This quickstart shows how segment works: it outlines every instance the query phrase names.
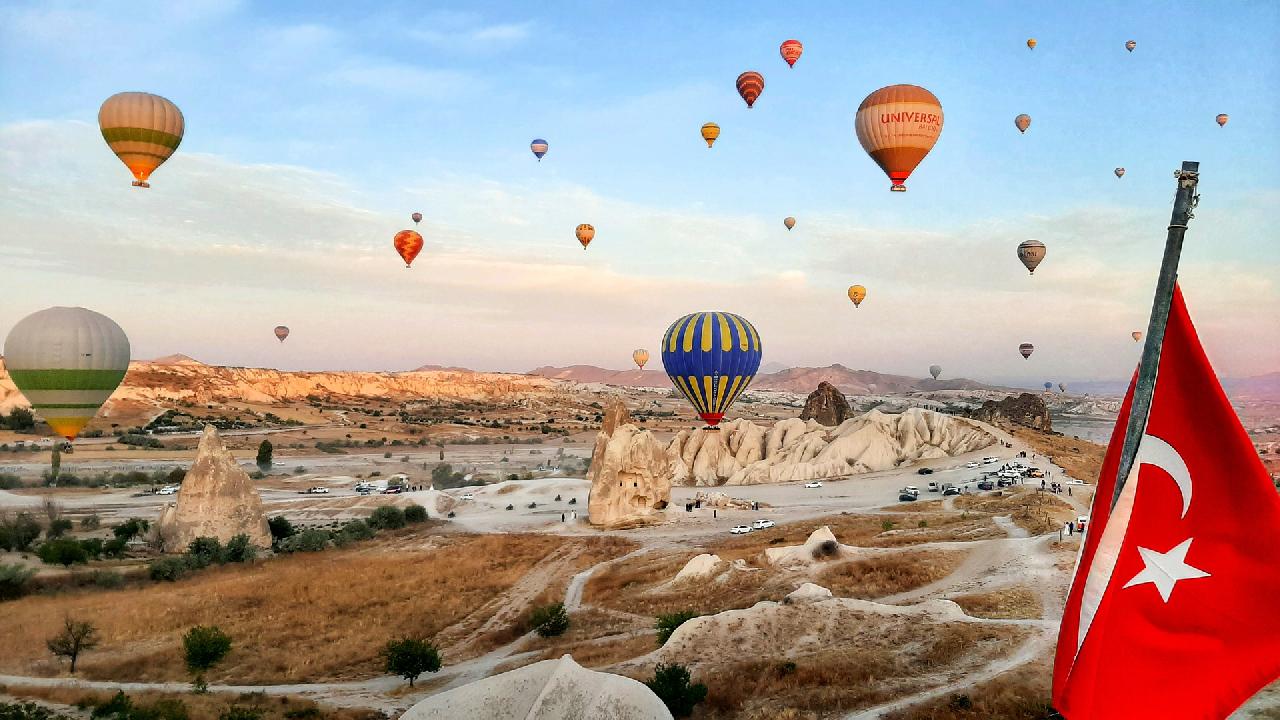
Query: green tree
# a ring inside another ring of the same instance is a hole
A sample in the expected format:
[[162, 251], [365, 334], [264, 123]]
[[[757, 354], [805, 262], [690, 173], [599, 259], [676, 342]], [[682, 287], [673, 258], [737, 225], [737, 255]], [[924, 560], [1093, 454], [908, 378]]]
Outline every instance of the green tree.
[[273, 461], [273, 447], [270, 441], [264, 438], [258, 447], [255, 463], [264, 472], [268, 471], [272, 467]]
[[29, 512], [21, 512], [11, 516], [6, 513], [0, 513], [0, 549], [8, 551], [26, 552], [41, 533], [41, 526]]
[[51, 520], [45, 532], [48, 539], [60, 538], [72, 529], [74, 523], [69, 519], [61, 517]]
[[62, 537], [46, 541], [38, 548], [37, 553], [41, 560], [47, 564], [61, 564], [67, 567], [75, 563], [85, 563], [88, 559], [88, 554], [84, 547], [76, 540], [72, 538]]
[[51, 476], [54, 486], [56, 484], [60, 470], [61, 460], [61, 451], [59, 443], [55, 443], [51, 452], [50, 471]]
[[676, 718], [687, 717], [692, 713], [694, 706], [706, 699], [708, 688], [702, 683], [692, 684], [689, 670], [685, 666], [678, 664], [660, 664], [656, 667], [654, 677], [645, 683], [663, 702]]
[[272, 536], [272, 540], [273, 546], [278, 546], [280, 542], [292, 536], [295, 532], [295, 530], [290, 522], [283, 516], [275, 516], [268, 519], [269, 529]]
[[540, 637], [549, 637], [561, 635], [568, 629], [570, 621], [563, 603], [555, 603], [535, 608], [531, 613], [529, 619], [529, 625]]
[[207, 683], [204, 678], [204, 674], [224, 658], [230, 652], [232, 644], [230, 637], [216, 626], [194, 626], [183, 637], [185, 663], [189, 672], [193, 674], [193, 690], [203, 693], [207, 690]]
[[0, 601], [15, 599], [22, 596], [27, 590], [26, 585], [35, 574], [35, 569], [18, 564], [0, 564]]
[[151, 562], [148, 569], [150, 578], [155, 581], [163, 581], [174, 582], [187, 575], [191, 570], [186, 557], [162, 557]]
[[657, 641], [659, 646], [664, 645], [674, 630], [687, 621], [694, 618], [699, 617], [699, 613], [686, 610], [667, 614], [659, 615], [656, 621], [655, 628], [657, 632]]
[[390, 530], [399, 529], [404, 527], [406, 523], [405, 514], [400, 508], [393, 506], [380, 506], [374, 510], [367, 523], [372, 527], [379, 530], [385, 529]]
[[422, 505], [414, 504], [404, 508], [404, 517], [407, 523], [419, 523], [428, 520], [428, 514], [426, 510]]
[[75, 620], [68, 616], [64, 618], [64, 628], [56, 635], [46, 641], [47, 649], [57, 657], [66, 657], [70, 663], [70, 673], [75, 674], [77, 660], [82, 652], [92, 649], [97, 646], [98, 641], [96, 628], [91, 623]]
[[12, 431], [20, 433], [29, 433], [34, 430], [35, 424], [34, 416], [31, 410], [27, 408], [15, 407], [10, 412], [4, 424]]
[[121, 539], [127, 542], [145, 533], [149, 528], [149, 521], [144, 519], [132, 518], [127, 521], [113, 528], [113, 535], [117, 538]]
[[416, 679], [424, 672], [437, 672], [442, 666], [440, 655], [436, 647], [427, 641], [409, 637], [404, 637], [396, 640], [389, 641], [383, 652], [386, 671], [406, 679], [412, 688]]
[[256, 557], [257, 547], [252, 544], [246, 534], [237, 534], [229, 540], [224, 549], [224, 562], [241, 563], [253, 561]]
[[201, 569], [210, 565], [223, 563], [225, 559], [225, 554], [220, 542], [216, 537], [208, 536], [196, 537], [191, 541], [186, 552], [188, 563], [193, 569]]

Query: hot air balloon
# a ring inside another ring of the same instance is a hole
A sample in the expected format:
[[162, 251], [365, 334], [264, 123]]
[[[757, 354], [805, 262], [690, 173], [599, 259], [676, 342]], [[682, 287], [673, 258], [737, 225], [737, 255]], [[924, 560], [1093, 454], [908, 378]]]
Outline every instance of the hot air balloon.
[[415, 224], [415, 225], [419, 224], [423, 217], [422, 213], [418, 212], [411, 213], [411, 218]]
[[1052, 388], [1054, 383], [1046, 381], [1043, 385], [1046, 391], [1051, 391]]
[[762, 355], [762, 345], [757, 331], [745, 318], [729, 312], [698, 312], [681, 317], [669, 327], [662, 341], [662, 359], [664, 368], [674, 385], [691, 403], [710, 428], [715, 428], [734, 401], [749, 385], [758, 370]]
[[1135, 331], [1131, 333], [1132, 339], [1136, 342], [1140, 342], [1143, 336], [1143, 332], [1139, 331]]
[[940, 375], [942, 371], [941, 366], [937, 365], [932, 365], [929, 367], [929, 371], [933, 379], [937, 379]]
[[1226, 125], [1229, 119], [1228, 114], [1223, 113], [1216, 116], [1216, 120], [1217, 124], [1221, 127]]
[[549, 144], [545, 139], [537, 138], [531, 142], [530, 147], [531, 150], [538, 160], [539, 162], [549, 149]]
[[184, 118], [178, 107], [164, 97], [143, 92], [122, 92], [108, 98], [102, 105], [99, 112], [99, 122], [102, 135], [110, 148], [132, 173], [135, 179], [132, 184], [137, 187], [150, 187], [147, 181], [150, 175], [176, 151], [184, 135]]
[[749, 108], [753, 107], [754, 102], [758, 99], [764, 88], [764, 78], [760, 73], [753, 71], [746, 71], [739, 75], [736, 82], [736, 86], [739, 94], [744, 100]]
[[1031, 123], [1031, 117], [1027, 114], [1023, 113], [1018, 115], [1014, 120], [1015, 126], [1021, 133], [1025, 133]]
[[1133, 52], [1137, 44], [1135, 40], [1129, 40], [1125, 43], [1125, 47], [1129, 52]]
[[803, 44], [799, 41], [794, 39], [790, 39], [783, 42], [780, 46], [779, 50], [782, 57], [792, 69], [802, 54], [803, 50]]
[[924, 88], [912, 85], [894, 85], [879, 89], [866, 97], [860, 105], [855, 118], [856, 133], [863, 148], [891, 179], [891, 191], [905, 192], [905, 181], [936, 143], [943, 126], [943, 113], [939, 102], [933, 94]]
[[1025, 359], [1030, 357], [1034, 350], [1034, 345], [1030, 343], [1023, 343], [1019, 345], [1019, 352]]
[[1045, 257], [1047, 250], [1046, 246], [1042, 242], [1035, 240], [1029, 240], [1021, 242], [1017, 249], [1017, 256], [1027, 269], [1032, 273]]
[[720, 128], [717, 123], [707, 122], [701, 128], [701, 136], [705, 141], [708, 148], [712, 147], [715, 141], [720, 136]]
[[18, 322], [6, 338], [3, 350], [7, 371], [14, 384], [30, 402], [33, 410], [57, 433], [70, 441], [74, 440], [120, 384], [128, 368], [130, 357], [129, 341], [122, 329], [107, 316], [79, 307], [52, 307], [29, 315]]
[[794, 217], [788, 216], [783, 221], [785, 227], [789, 230], [793, 229], [796, 224], [796, 220]]
[[643, 370], [643, 369], [649, 358], [649, 352], [644, 349], [636, 349], [633, 353], [632, 357], [634, 362], [636, 363], [639, 369]]
[[1031, 38], [1026, 41], [1027, 48], [1034, 50], [1037, 44], [1036, 38]]
[[1061, 392], [1065, 393], [1068, 386], [1064, 383], [1058, 383], [1058, 387], [1060, 391]]
[[595, 230], [592, 225], [583, 223], [577, 226], [575, 232], [576, 238], [581, 244], [585, 251], [595, 235]]
[[1122, 178], [1126, 171], [1124, 167], [1118, 167], [1113, 171], [1117, 178]]
[[274, 328], [274, 335], [282, 344], [290, 333], [290, 329], [286, 326], [280, 325]]
[[867, 292], [864, 286], [860, 285], [851, 285], [848, 290], [848, 297], [854, 304], [856, 309], [859, 305], [865, 299]]
[[406, 264], [406, 268], [410, 267], [413, 261], [423, 248], [424, 241], [421, 235], [417, 232], [413, 230], [402, 230], [395, 235], [393, 239], [393, 245]]

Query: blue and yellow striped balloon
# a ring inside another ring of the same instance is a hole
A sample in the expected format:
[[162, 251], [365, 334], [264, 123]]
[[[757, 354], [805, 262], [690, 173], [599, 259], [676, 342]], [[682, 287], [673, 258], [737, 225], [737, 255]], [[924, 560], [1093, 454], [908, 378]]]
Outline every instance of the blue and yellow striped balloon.
[[762, 343], [756, 330], [747, 320], [736, 314], [725, 312], [698, 312], [681, 317], [669, 327], [662, 341], [662, 359], [664, 368], [675, 386], [693, 405], [702, 419], [711, 427], [715, 427], [735, 400], [748, 386], [759, 369], [762, 355]]

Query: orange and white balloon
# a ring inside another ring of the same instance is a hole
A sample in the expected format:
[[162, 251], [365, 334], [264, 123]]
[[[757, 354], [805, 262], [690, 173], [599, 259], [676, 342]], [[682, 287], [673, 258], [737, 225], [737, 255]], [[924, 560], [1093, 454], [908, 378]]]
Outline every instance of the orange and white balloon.
[[1015, 126], [1021, 133], [1025, 133], [1031, 123], [1031, 117], [1027, 114], [1023, 113], [1016, 116], [1015, 121], [1014, 119]]
[[855, 120], [856, 133], [863, 148], [891, 179], [891, 191], [905, 192], [905, 181], [938, 141], [943, 125], [943, 112], [939, 100], [924, 87], [902, 84], [882, 88], [868, 95], [859, 106]]
[[175, 152], [183, 138], [185, 126], [183, 114], [176, 105], [164, 97], [144, 92], [122, 92], [109, 97], [101, 106], [98, 117], [102, 136], [110, 148], [131, 172], [135, 179], [132, 184], [137, 187], [150, 188], [147, 181], [150, 175]]
[[584, 224], [577, 225], [575, 235], [585, 251], [595, 235], [595, 228], [590, 224]]
[[803, 44], [799, 41], [794, 39], [790, 39], [785, 41], [781, 44], [779, 49], [782, 57], [792, 69], [802, 54], [803, 50]]

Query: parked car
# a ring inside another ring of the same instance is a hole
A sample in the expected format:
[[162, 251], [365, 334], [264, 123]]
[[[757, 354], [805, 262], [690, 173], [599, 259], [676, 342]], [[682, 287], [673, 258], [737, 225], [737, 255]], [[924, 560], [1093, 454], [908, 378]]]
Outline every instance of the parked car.
[[170, 486], [165, 486], [156, 491], [156, 495], [174, 495], [180, 490], [180, 486], [176, 485], [168, 485]]
[[995, 489], [995, 483], [989, 480], [983, 480], [977, 483], [977, 488], [980, 490], [987, 491]]
[[917, 469], [917, 474], [924, 475], [932, 474], [935, 471], [931, 468], [924, 467]]
[[774, 527], [775, 525], [774, 521], [767, 519], [758, 519], [752, 523], [752, 529], [765, 529]]
[[1002, 488], [1011, 486], [1015, 483], [1013, 479], [1006, 477], [999, 477], [997, 481], [998, 487]]
[[462, 501], [463, 500], [474, 500], [474, 494], [472, 493], [466, 493], [461, 496]]
[[1029, 477], [1034, 478], [1044, 478], [1046, 475], [1045, 471], [1039, 468], [1030, 468], [1028, 473]]
[[807, 488], [822, 488], [823, 486], [822, 482], [818, 481], [813, 481], [805, 484], [804, 487]]
[[936, 481], [929, 481], [927, 486], [929, 491], [934, 492], [940, 492], [940, 484]]
[[917, 500], [917, 495], [906, 491], [905, 489], [900, 491], [899, 497], [899, 501], [904, 502], [909, 502]]
[[400, 494], [404, 492], [404, 487], [399, 485], [393, 485], [395, 486], [390, 486], [383, 490], [381, 494]]
[[1086, 485], [1087, 483], [1083, 481], [1075, 479], [1071, 479], [1066, 482], [1066, 484], [1071, 485]]
[[316, 486], [308, 489], [306, 494], [328, 494], [330, 490], [326, 487], [320, 486]]
[[943, 496], [952, 496], [961, 494], [961, 488], [954, 486], [948, 486], [943, 492]]
[[982, 464], [993, 464], [999, 462], [1000, 458], [993, 456], [989, 456], [982, 459]]
[[965, 467], [971, 469], [979, 467], [980, 463], [976, 461], [970, 461], [965, 464]]
[[730, 532], [733, 534], [746, 534], [750, 532], [751, 528], [745, 525], [737, 525], [732, 528]]
[[917, 486], [908, 485], [904, 489], [904, 491], [912, 493], [918, 497], [920, 491]]

